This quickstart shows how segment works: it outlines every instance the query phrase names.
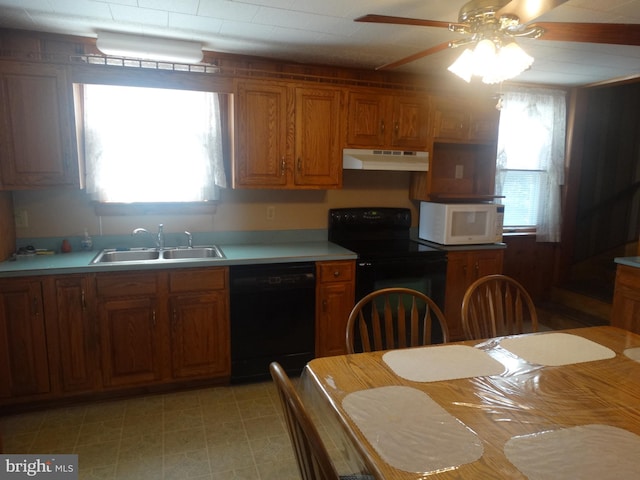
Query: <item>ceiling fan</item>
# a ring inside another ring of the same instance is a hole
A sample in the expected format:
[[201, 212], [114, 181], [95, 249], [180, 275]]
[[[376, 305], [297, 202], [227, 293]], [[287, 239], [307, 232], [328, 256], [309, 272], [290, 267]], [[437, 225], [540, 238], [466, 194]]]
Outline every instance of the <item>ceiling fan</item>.
[[625, 45], [640, 45], [640, 24], [583, 23], [561, 22], [544, 22], [530, 23], [541, 15], [566, 2], [568, 0], [471, 0], [460, 9], [457, 23], [439, 21], [371, 14], [356, 18], [356, 22], [382, 23], [446, 28], [466, 36], [462, 39], [443, 43], [390, 63], [377, 67], [376, 70], [389, 70], [443, 50], [478, 43], [488, 38], [497, 48], [510, 43], [517, 37], [527, 37], [547, 40]]

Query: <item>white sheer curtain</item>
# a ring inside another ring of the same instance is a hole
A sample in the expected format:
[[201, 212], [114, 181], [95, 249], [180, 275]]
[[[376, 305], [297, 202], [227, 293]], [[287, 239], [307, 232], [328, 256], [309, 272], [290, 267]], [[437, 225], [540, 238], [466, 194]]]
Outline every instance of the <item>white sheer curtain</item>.
[[142, 202], [195, 202], [219, 199], [219, 187], [226, 187], [226, 182], [223, 161], [220, 111], [217, 93], [206, 92], [102, 85], [84, 85], [84, 124], [87, 177], [87, 191], [96, 201], [125, 203]]
[[[496, 178], [496, 194], [503, 195], [507, 178], [518, 178], [518, 173], [532, 185], [520, 185], [531, 194], [524, 201], [533, 202], [532, 208], [538, 241], [553, 242], [560, 242], [561, 210], [560, 190], [564, 180], [565, 135], [566, 131], [566, 96], [564, 91], [547, 89], [518, 88], [506, 90], [503, 97], [499, 133]], [[507, 197], [505, 210], [509, 208], [509, 201]]]

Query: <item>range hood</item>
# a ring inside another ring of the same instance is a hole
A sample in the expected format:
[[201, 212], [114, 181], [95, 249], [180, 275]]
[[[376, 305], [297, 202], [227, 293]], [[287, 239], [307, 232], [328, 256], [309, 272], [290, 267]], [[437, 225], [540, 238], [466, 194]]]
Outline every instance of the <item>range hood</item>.
[[402, 171], [428, 171], [428, 152], [421, 151], [417, 151], [365, 149], [343, 149], [343, 169], [373, 170]]

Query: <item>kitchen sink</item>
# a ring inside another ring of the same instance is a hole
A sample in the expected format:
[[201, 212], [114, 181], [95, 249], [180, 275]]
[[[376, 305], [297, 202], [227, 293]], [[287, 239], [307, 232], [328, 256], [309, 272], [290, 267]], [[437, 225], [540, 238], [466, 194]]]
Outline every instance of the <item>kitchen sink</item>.
[[172, 249], [163, 251], [162, 254], [163, 259], [170, 260], [187, 259], [224, 258], [222, 252], [215, 246], [211, 247], [196, 247], [184, 249]]
[[218, 247], [214, 246], [187, 248], [170, 248], [160, 251], [156, 249], [148, 248], [133, 248], [128, 250], [114, 249], [103, 249], [91, 262], [91, 264], [116, 263], [128, 263], [154, 261], [155, 262], [168, 262], [182, 260], [203, 260], [222, 259], [226, 257]]
[[150, 260], [154, 260], [159, 259], [160, 255], [159, 251], [152, 249], [141, 249], [119, 250], [105, 249], [100, 252], [92, 261], [93, 264], [98, 263], [123, 262], [130, 262]]

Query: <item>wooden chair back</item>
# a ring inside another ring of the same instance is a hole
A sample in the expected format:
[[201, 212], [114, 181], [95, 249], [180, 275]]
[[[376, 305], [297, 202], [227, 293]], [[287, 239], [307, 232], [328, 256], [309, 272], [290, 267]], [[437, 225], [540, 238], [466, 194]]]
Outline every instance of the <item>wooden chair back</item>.
[[[372, 351], [411, 347], [431, 344], [433, 336], [438, 336], [443, 343], [448, 342], [449, 334], [444, 314], [433, 300], [423, 293], [409, 288], [394, 287], [377, 290], [367, 295], [357, 302], [351, 312], [347, 323], [346, 340], [348, 353], [354, 353], [358, 351]], [[360, 344], [356, 347], [356, 338]]]
[[531, 332], [537, 332], [538, 328], [537, 312], [530, 296], [526, 290], [519, 282], [505, 275], [496, 274], [486, 276], [477, 280], [469, 286], [464, 295], [461, 310], [462, 324], [466, 339], [470, 340], [487, 338]]
[[270, 364], [270, 372], [277, 389], [283, 410], [288, 432], [290, 437], [301, 476], [303, 480], [339, 480], [339, 476], [335, 469], [317, 429], [313, 423], [300, 398], [284, 369], [276, 361]]

